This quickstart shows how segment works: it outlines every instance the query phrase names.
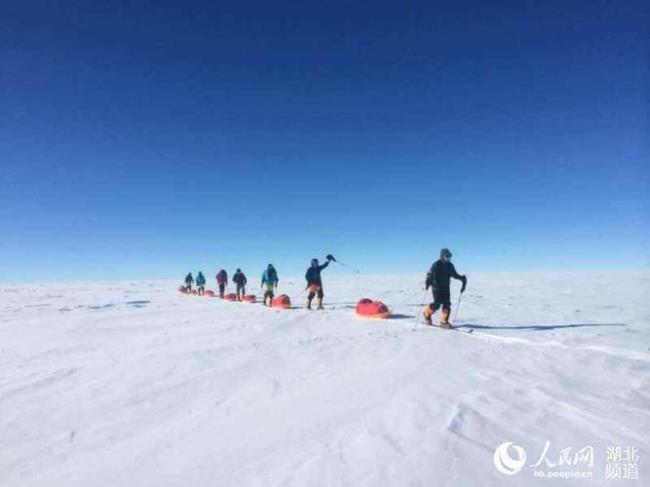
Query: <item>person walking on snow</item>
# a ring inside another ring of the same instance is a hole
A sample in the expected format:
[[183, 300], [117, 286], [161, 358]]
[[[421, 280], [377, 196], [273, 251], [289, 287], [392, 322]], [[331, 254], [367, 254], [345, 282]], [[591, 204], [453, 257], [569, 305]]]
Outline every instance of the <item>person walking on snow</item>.
[[191, 288], [194, 281], [192, 274], [191, 273], [188, 273], [184, 280], [185, 284], [186, 292], [191, 292]]
[[440, 251], [440, 259], [433, 264], [427, 274], [425, 283], [426, 289], [432, 286], [433, 302], [423, 309], [423, 314], [426, 324], [432, 325], [432, 315], [442, 306], [442, 310], [440, 316], [440, 326], [450, 328], [449, 317], [451, 309], [450, 288], [450, 278], [454, 278], [462, 281], [461, 294], [465, 291], [467, 283], [466, 276], [458, 274], [454, 266], [451, 262], [452, 254], [448, 249], [444, 248]]
[[247, 279], [245, 275], [240, 271], [242, 270], [238, 268], [232, 278], [232, 280], [236, 285], [236, 293], [238, 301], [242, 301], [245, 294], [245, 286], [247, 283]]
[[203, 295], [206, 282], [206, 280], [204, 276], [200, 270], [196, 278], [197, 291], [198, 295]]
[[269, 264], [266, 270], [263, 272], [261, 280], [261, 286], [264, 290], [263, 304], [266, 305], [267, 298], [269, 299], [268, 306], [271, 306], [274, 296], [274, 288], [277, 288], [279, 281], [276, 270], [272, 264]]
[[307, 270], [305, 276], [307, 283], [307, 288], [309, 291], [305, 305], [306, 309], [311, 309], [311, 303], [314, 296], [317, 296], [317, 309], [323, 309], [322, 302], [324, 296], [322, 282], [320, 272], [330, 264], [330, 262], [335, 260], [332, 255], [327, 255], [326, 258], [327, 262], [321, 266], [316, 258], [311, 260], [311, 265]]
[[228, 283], [228, 279], [227, 272], [223, 269], [222, 269], [216, 274], [216, 279], [218, 287], [219, 297], [222, 298], [224, 297], [225, 286], [226, 287]]

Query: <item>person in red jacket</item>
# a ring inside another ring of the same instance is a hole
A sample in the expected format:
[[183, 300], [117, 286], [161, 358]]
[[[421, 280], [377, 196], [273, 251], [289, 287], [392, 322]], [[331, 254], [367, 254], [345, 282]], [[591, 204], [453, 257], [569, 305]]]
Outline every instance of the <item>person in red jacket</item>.
[[228, 283], [228, 279], [227, 272], [223, 269], [222, 269], [217, 273], [216, 277], [219, 293], [219, 297], [222, 298], [224, 297], [225, 286], [226, 287]]

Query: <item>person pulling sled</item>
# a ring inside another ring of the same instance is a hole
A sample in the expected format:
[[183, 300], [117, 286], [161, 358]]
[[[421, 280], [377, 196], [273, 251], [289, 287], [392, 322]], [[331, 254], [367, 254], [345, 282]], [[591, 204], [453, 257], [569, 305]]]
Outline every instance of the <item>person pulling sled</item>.
[[192, 284], [194, 283], [194, 279], [191, 272], [187, 274], [184, 281], [185, 283], [185, 288], [187, 293], [189, 293], [191, 292]]
[[247, 279], [245, 275], [240, 271], [242, 270], [238, 268], [232, 278], [232, 280], [236, 285], [236, 293], [238, 301], [242, 301], [245, 295], [245, 286], [247, 283]]
[[311, 266], [307, 269], [305, 277], [307, 282], [307, 288], [309, 291], [305, 305], [306, 309], [311, 309], [311, 303], [314, 297], [317, 296], [317, 309], [323, 309], [322, 302], [324, 296], [321, 275], [321, 271], [327, 267], [332, 261], [336, 261], [334, 257], [331, 254], [326, 256], [327, 263], [319, 266], [319, 261], [315, 258], [311, 260]]
[[199, 272], [196, 278], [197, 292], [197, 294], [202, 296], [204, 294], [204, 290], [206, 282], [206, 280], [201, 270]]
[[268, 306], [271, 306], [274, 296], [274, 289], [277, 288], [279, 281], [276, 270], [272, 264], [269, 264], [266, 270], [263, 272], [261, 280], [261, 286], [264, 290], [263, 304], [267, 306], [267, 297], [268, 299]]
[[432, 286], [433, 302], [423, 309], [423, 314], [425, 323], [433, 326], [432, 317], [435, 312], [442, 307], [440, 315], [440, 327], [451, 328], [451, 324], [449, 318], [451, 310], [450, 287], [450, 279], [453, 278], [462, 281], [461, 295], [465, 291], [467, 283], [466, 276], [458, 274], [454, 266], [451, 262], [452, 254], [449, 249], [443, 248], [440, 253], [440, 259], [433, 264], [427, 274], [425, 283], [426, 289]]
[[227, 286], [228, 280], [227, 272], [223, 269], [222, 269], [216, 274], [216, 279], [218, 287], [219, 297], [223, 299], [224, 297], [225, 287]]

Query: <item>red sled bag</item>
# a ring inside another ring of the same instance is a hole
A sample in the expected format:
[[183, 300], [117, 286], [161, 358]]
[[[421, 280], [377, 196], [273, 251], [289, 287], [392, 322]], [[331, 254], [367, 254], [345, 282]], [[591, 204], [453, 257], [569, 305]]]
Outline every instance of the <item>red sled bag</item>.
[[385, 319], [390, 315], [390, 311], [386, 305], [380, 301], [375, 301], [366, 298], [359, 300], [356, 306], [356, 315], [365, 318], [370, 318]]
[[276, 296], [272, 301], [272, 307], [276, 308], [287, 309], [291, 307], [291, 303], [290, 298], [285, 294], [281, 294], [283, 295]]

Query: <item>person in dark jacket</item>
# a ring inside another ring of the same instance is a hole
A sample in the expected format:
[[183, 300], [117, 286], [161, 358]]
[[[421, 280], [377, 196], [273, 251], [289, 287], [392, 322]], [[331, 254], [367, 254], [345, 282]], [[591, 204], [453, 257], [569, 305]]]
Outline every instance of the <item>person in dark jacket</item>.
[[324, 296], [322, 282], [320, 272], [326, 268], [332, 260], [334, 260], [333, 256], [327, 255], [327, 262], [321, 266], [316, 258], [312, 259], [310, 267], [307, 269], [305, 277], [307, 282], [307, 288], [309, 291], [306, 302], [306, 308], [311, 310], [311, 303], [314, 297], [317, 296], [317, 309], [323, 309], [322, 302]]
[[276, 270], [272, 264], [269, 264], [266, 270], [263, 272], [261, 280], [261, 286], [264, 290], [264, 295], [263, 302], [265, 306], [268, 298], [268, 306], [271, 306], [274, 296], [274, 289], [278, 287], [279, 279]]
[[227, 272], [223, 269], [222, 269], [217, 273], [216, 277], [217, 285], [218, 285], [219, 297], [222, 298], [224, 297], [225, 286], [226, 287], [228, 283], [228, 279]]
[[458, 274], [454, 266], [451, 262], [452, 254], [448, 249], [443, 248], [440, 253], [440, 259], [433, 264], [427, 274], [425, 285], [427, 289], [432, 286], [433, 302], [423, 310], [423, 315], [426, 323], [432, 325], [432, 316], [438, 309], [442, 307], [440, 318], [440, 326], [445, 327], [451, 327], [449, 321], [449, 317], [451, 309], [450, 290], [450, 279], [453, 278], [462, 281], [461, 294], [465, 291], [467, 283], [466, 276]]
[[194, 281], [192, 274], [191, 273], [188, 273], [184, 280], [186, 289], [186, 292], [191, 292], [191, 288]]
[[247, 277], [240, 271], [242, 270], [238, 268], [232, 278], [232, 280], [236, 285], [236, 293], [238, 301], [242, 301], [245, 294], [245, 286], [247, 282]]

